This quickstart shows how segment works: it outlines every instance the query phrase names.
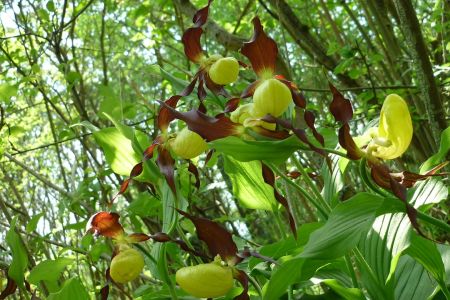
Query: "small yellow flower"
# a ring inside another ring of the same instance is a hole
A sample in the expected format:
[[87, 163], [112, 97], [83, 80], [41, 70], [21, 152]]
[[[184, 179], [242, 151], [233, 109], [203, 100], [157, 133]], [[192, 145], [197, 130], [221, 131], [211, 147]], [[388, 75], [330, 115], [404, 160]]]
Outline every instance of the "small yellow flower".
[[367, 148], [367, 154], [370, 156], [374, 156], [385, 160], [399, 158], [407, 149], [411, 142], [413, 134], [413, 129], [411, 117], [408, 108], [407, 104], [398, 94], [389, 94], [386, 98], [383, 104], [380, 115], [379, 126], [371, 128], [364, 135], [370, 137], [371, 139]]
[[253, 113], [252, 113], [254, 117], [263, 117], [267, 114], [271, 114], [272, 116], [277, 117], [284, 113], [288, 107], [293, 101], [290, 89], [283, 83], [277, 79], [271, 78], [261, 82], [259, 86], [255, 89], [253, 97], [254, 106], [253, 109]]
[[239, 71], [239, 63], [235, 58], [231, 57], [226, 57], [224, 58], [220, 58], [213, 63], [209, 69], [208, 73], [212, 81], [217, 84], [222, 85], [226, 85], [234, 82], [238, 79]]
[[249, 127], [260, 126], [266, 129], [274, 131], [276, 127], [276, 124], [263, 121], [253, 116], [254, 105], [253, 103], [249, 103], [240, 106], [234, 111], [231, 113], [230, 118], [231, 121], [242, 124], [246, 127]]
[[120, 251], [116, 256], [112, 259], [110, 267], [110, 275], [113, 280], [118, 283], [126, 283], [133, 280], [137, 278], [142, 271], [144, 267], [144, 258], [140, 252], [132, 248], [128, 248]]
[[211, 298], [220, 297], [226, 295], [233, 286], [233, 281], [232, 268], [228, 266], [222, 266], [220, 262], [216, 260], [215, 262], [193, 266], [186, 267], [179, 269], [176, 273], [176, 281], [182, 289], [191, 295], [200, 298]]
[[186, 127], [180, 131], [174, 139], [170, 140], [171, 150], [178, 156], [185, 159], [190, 159], [194, 158], [198, 156], [202, 153], [207, 150], [208, 146], [207, 144], [201, 136], [195, 132], [191, 131]]

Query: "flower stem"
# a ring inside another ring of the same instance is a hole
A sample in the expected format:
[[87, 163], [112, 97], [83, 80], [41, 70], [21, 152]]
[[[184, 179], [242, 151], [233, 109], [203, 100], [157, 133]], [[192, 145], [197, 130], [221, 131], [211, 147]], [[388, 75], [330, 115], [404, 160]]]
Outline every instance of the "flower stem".
[[314, 182], [313, 182], [304, 168], [301, 164], [297, 157], [294, 155], [291, 157], [295, 165], [301, 174], [304, 181], [310, 188], [312, 190], [316, 197], [321, 203], [321, 205], [327, 209], [327, 211], [331, 211], [331, 207], [329, 205], [324, 199], [322, 195]]
[[425, 222], [433, 225], [437, 227], [438, 227], [446, 232], [450, 233], [450, 225], [440, 220], [430, 216], [418, 210], [417, 211], [417, 218]]
[[325, 209], [312, 197], [310, 195], [305, 189], [296, 183], [294, 182], [286, 175], [281, 171], [272, 163], [270, 163], [266, 162], [267, 165], [278, 175], [284, 179], [284, 180], [298, 191], [299, 191], [301, 195], [302, 195], [314, 205], [321, 215], [322, 218], [327, 219], [328, 217], [328, 213], [326, 209]]

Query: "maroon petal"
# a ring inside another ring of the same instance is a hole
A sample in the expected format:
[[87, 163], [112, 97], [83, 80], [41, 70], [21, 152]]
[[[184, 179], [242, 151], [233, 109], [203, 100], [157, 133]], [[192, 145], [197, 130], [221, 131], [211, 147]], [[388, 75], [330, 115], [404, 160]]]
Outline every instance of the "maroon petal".
[[306, 108], [306, 100], [303, 94], [297, 90], [295, 90], [291, 89], [291, 93], [293, 98], [293, 100], [296, 106], [302, 108]]
[[158, 150], [158, 154], [157, 163], [162, 174], [163, 174], [167, 181], [174, 195], [176, 195], [176, 190], [174, 178], [174, 167], [175, 161], [170, 154], [170, 152], [165, 148], [159, 145]]
[[278, 202], [285, 208], [288, 215], [290, 228], [295, 238], [297, 237], [297, 234], [295, 222], [288, 203], [286, 199], [279, 193], [278, 193], [275, 182], [275, 177], [273, 172], [268, 166], [263, 163], [262, 164], [262, 173], [265, 183], [266, 183], [273, 187], [274, 193], [274, 195]]
[[238, 249], [232, 238], [232, 236], [227, 230], [217, 223], [210, 220], [204, 218], [196, 217], [185, 212], [177, 209], [178, 212], [189, 219], [193, 222], [197, 230], [197, 234], [200, 240], [205, 242], [212, 256], [220, 255], [222, 259], [231, 265], [234, 265], [243, 259], [237, 257]]
[[267, 77], [267, 75], [274, 74], [275, 70], [276, 62], [276, 58], [278, 53], [278, 49], [276, 44], [274, 40], [267, 36], [264, 31], [260, 21], [258, 17], [256, 17], [252, 20], [254, 27], [254, 32], [253, 36], [250, 41], [245, 43], [241, 49], [242, 54], [246, 56], [249, 59], [254, 70], [259, 77]]
[[246, 87], [244, 91], [242, 92], [240, 97], [244, 99], [245, 98], [252, 96], [256, 88], [260, 83], [261, 81], [259, 80], [257, 80], [255, 81]]
[[308, 145], [310, 149], [314, 151], [324, 157], [328, 159], [327, 153], [323, 150], [319, 148], [318, 148], [308, 140], [305, 130], [296, 128], [290, 123], [287, 121], [280, 118], [277, 118], [270, 115], [266, 115], [262, 120], [270, 123], [276, 123], [280, 126], [293, 131], [296, 136], [304, 143]]
[[339, 129], [338, 137], [339, 141], [339, 143], [343, 148], [347, 150], [347, 156], [349, 159], [356, 160], [360, 159], [362, 156], [361, 150], [358, 148], [351, 135], [350, 134], [350, 129], [349, 125], [346, 123]]
[[305, 110], [304, 117], [304, 119], [307, 125], [312, 131], [314, 136], [319, 143], [323, 146], [324, 146], [324, 139], [322, 135], [316, 130], [315, 125], [315, 117], [314, 115], [311, 111]]
[[185, 121], [189, 128], [191, 130], [197, 133], [208, 141], [223, 138], [232, 135], [238, 135], [242, 133], [245, 128], [240, 124], [232, 122], [229, 118], [225, 117], [216, 118], [208, 116], [203, 113], [199, 111], [194, 109], [190, 111], [186, 112], [180, 112], [167, 105], [163, 102], [161, 102], [162, 106], [165, 106], [170, 113], [176, 118]]
[[233, 98], [229, 100], [228, 100], [225, 106], [224, 114], [225, 113], [229, 113], [235, 111], [238, 107], [241, 99], [239, 98]]
[[[166, 105], [172, 108], [176, 108], [178, 102], [182, 97], [190, 95], [195, 87], [197, 81], [202, 82], [202, 70], [200, 70], [192, 79], [190, 83], [179, 95], [175, 95], [171, 97], [165, 101]], [[166, 107], [161, 106], [158, 115], [158, 128], [164, 132], [168, 127], [170, 122], [173, 121], [174, 117]], [[200, 86], [199, 89], [200, 92]]]
[[110, 287], [109, 284], [107, 284], [100, 290], [101, 300], [106, 300], [108, 299]]
[[407, 193], [406, 188], [399, 183], [392, 177], [390, 177], [390, 187], [396, 197], [398, 198], [405, 204], [406, 208], [406, 212], [411, 224], [418, 234], [428, 239], [421, 230], [417, 220], [417, 211], [412, 205], [407, 202]]
[[87, 224], [87, 232], [93, 233], [97, 235], [102, 235], [106, 237], [115, 238], [123, 234], [124, 232], [123, 228], [119, 221], [120, 216], [116, 213], [111, 213], [103, 211], [98, 213], [97, 213], [91, 217]]
[[127, 236], [127, 241], [131, 243], [136, 243], [146, 241], [150, 239], [151, 237], [143, 233], [134, 233]]
[[8, 296], [14, 294], [17, 288], [17, 284], [16, 283], [13, 279], [8, 276], [7, 278], [7, 282], [6, 286], [3, 290], [0, 295], [0, 300], [6, 299]]
[[213, 0], [209, 0], [206, 6], [198, 10], [193, 17], [194, 28], [195, 27], [199, 27], [203, 26], [206, 22], [208, 18], [209, 12], [209, 7], [212, 1]]
[[427, 179], [428, 177], [441, 176], [446, 176], [450, 174], [448, 173], [442, 173], [436, 174], [437, 172], [448, 164], [448, 162], [443, 162], [424, 174], [419, 174], [408, 171], [404, 171], [400, 173], [391, 173], [390, 175], [397, 181], [402, 185], [408, 188], [413, 186], [417, 181]]
[[204, 78], [205, 82], [207, 88], [216, 95], [220, 95], [224, 97], [229, 98], [230, 96], [226, 90], [225, 90], [223, 85], [219, 85], [213, 82], [209, 76], [209, 74], [205, 72], [204, 74]]
[[352, 118], [353, 116], [353, 110], [351, 104], [351, 102], [347, 99], [330, 83], [329, 82], [329, 86], [331, 91], [333, 95], [333, 99], [330, 105], [330, 110], [334, 117], [336, 121], [344, 123], [348, 123]]
[[196, 182], [195, 181], [195, 186], [198, 190], [200, 188], [200, 184], [199, 173], [197, 168], [190, 160], [189, 162], [188, 171], [192, 174], [194, 175]]
[[202, 48], [200, 43], [200, 39], [203, 32], [203, 29], [199, 27], [189, 28], [183, 33], [182, 42], [184, 46], [184, 52], [187, 57], [193, 62], [198, 64], [204, 56]]
[[206, 254], [202, 253], [190, 248], [189, 247], [185, 242], [180, 239], [173, 239], [168, 235], [165, 233], [159, 232], [152, 235], [150, 237], [151, 239], [157, 242], [164, 243], [168, 242], [172, 242], [176, 244], [183, 250], [196, 256], [204, 258], [211, 261], [211, 257], [207, 256]]
[[236, 300], [249, 300], [250, 298], [248, 294], [249, 285], [248, 283], [249, 281], [248, 276], [244, 271], [240, 270], [236, 270], [236, 271], [234, 274], [234, 278], [238, 280], [241, 284], [243, 288], [243, 292], [234, 298]]

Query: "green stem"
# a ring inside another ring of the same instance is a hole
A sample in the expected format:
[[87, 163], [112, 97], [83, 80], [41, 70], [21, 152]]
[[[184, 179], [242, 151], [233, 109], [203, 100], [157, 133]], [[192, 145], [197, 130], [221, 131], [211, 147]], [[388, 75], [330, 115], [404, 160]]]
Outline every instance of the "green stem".
[[263, 298], [263, 294], [260, 285], [259, 287], [259, 283], [251, 276], [248, 276], [249, 280], [256, 290], [258, 294], [261, 299]]
[[306, 171], [298, 159], [295, 155], [292, 155], [291, 159], [292, 159], [295, 165], [300, 172], [302, 176], [304, 181], [310, 188], [312, 190], [316, 197], [327, 210], [327, 211], [331, 211], [331, 207], [329, 205], [324, 199], [317, 187], [311, 179]]
[[449, 233], [450, 233], [450, 225], [438, 219], [432, 217], [418, 210], [417, 211], [417, 218], [425, 222], [433, 225], [440, 228]]
[[287, 176], [277, 168], [274, 164], [266, 162], [267, 165], [276, 173], [281, 177], [289, 184], [297, 190], [308, 200], [314, 205], [319, 212], [322, 218], [326, 219], [328, 218], [328, 214], [326, 210], [312, 197], [302, 187], [294, 182]]
[[352, 264], [351, 258], [350, 255], [346, 254], [345, 256], [345, 260], [347, 265], [347, 267], [350, 273], [353, 285], [355, 288], [359, 288], [359, 286], [356, 275], [354, 268]]
[[384, 197], [389, 197], [390, 195], [385, 191], [381, 189], [373, 183], [369, 176], [367, 172], [366, 165], [366, 159], [362, 158], [359, 163], [359, 171], [361, 178], [366, 185], [370, 189], [374, 192]]
[[283, 223], [281, 219], [279, 213], [279, 211], [278, 207], [274, 207], [272, 212], [275, 218], [275, 219], [277, 226], [279, 232], [280, 238], [286, 238], [286, 232], [283, 228]]

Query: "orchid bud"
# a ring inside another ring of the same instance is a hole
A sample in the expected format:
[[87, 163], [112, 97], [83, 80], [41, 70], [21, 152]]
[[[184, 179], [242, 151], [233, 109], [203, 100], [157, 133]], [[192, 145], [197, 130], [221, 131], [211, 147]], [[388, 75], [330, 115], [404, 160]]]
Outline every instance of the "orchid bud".
[[144, 266], [144, 258], [140, 252], [132, 248], [127, 248], [129, 249], [122, 250], [112, 259], [110, 267], [110, 275], [113, 280], [118, 283], [126, 283], [133, 280], [137, 278], [142, 271]]
[[389, 94], [386, 98], [381, 109], [379, 124], [378, 128], [371, 128], [370, 133], [372, 140], [368, 147], [368, 153], [376, 157], [383, 159], [394, 159], [401, 156], [408, 148], [411, 142], [413, 134], [413, 129], [411, 117], [408, 108], [407, 104], [398, 94]]
[[195, 132], [192, 131], [185, 127], [179, 132], [175, 138], [170, 141], [170, 145], [173, 152], [178, 156], [185, 159], [191, 159], [196, 157], [206, 150], [208, 148], [207, 144], [201, 136]]
[[210, 68], [208, 72], [209, 76], [213, 82], [219, 85], [226, 85], [234, 82], [237, 80], [239, 72], [239, 63], [235, 58], [231, 57], [227, 57], [225, 58], [220, 58], [213, 63]]
[[257, 87], [255, 91], [253, 96], [254, 108], [253, 113], [254, 117], [262, 117], [267, 114], [271, 114], [272, 116], [277, 117], [284, 113], [288, 107], [293, 101], [290, 89], [283, 83], [276, 79], [272, 78], [264, 81]]
[[184, 291], [195, 297], [202, 298], [210, 298], [225, 296], [233, 286], [233, 280], [232, 269], [227, 266], [223, 266], [216, 262], [203, 264], [181, 268], [176, 273], [176, 281]]

